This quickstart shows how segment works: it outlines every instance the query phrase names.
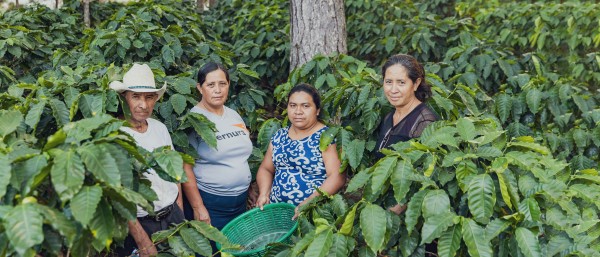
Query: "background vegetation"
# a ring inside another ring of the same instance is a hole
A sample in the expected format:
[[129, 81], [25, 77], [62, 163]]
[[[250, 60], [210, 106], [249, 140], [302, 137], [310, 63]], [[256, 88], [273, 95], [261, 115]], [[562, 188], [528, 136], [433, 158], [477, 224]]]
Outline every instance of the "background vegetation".
[[[441, 0], [418, 3], [388, 0], [346, 1], [349, 55], [319, 56], [290, 73], [288, 0], [221, 0], [216, 7], [201, 15], [194, 12], [194, 3], [162, 0], [126, 4], [92, 4], [92, 28], [83, 27], [79, 2], [69, 2], [59, 11], [37, 6], [6, 11], [0, 19], [0, 155], [0, 256], [70, 255], [77, 256], [105, 254], [126, 235], [125, 220], [135, 217], [135, 203], [150, 209], [154, 194], [140, 173], [153, 166], [166, 180], [182, 180], [181, 163], [192, 159], [185, 134], [194, 129], [209, 142], [214, 142], [213, 126], [202, 116], [186, 114], [199, 98], [193, 77], [199, 66], [212, 59], [230, 66], [232, 85], [229, 106], [239, 111], [249, 125], [256, 148], [251, 161], [256, 168], [273, 132], [285, 124], [285, 93], [299, 81], [314, 84], [324, 96], [325, 121], [331, 127], [322, 143], [336, 139], [344, 170], [352, 180], [342, 194], [318, 199], [305, 207], [295, 245], [275, 245], [268, 256], [424, 256], [426, 244], [433, 244], [439, 256], [598, 256], [600, 241], [600, 177], [598, 169], [600, 138], [599, 82], [600, 78], [599, 4], [582, 1], [556, 1], [526, 2]], [[429, 103], [444, 120], [429, 127], [419, 140], [398, 144], [376, 163], [372, 159], [377, 125], [390, 108], [381, 91], [379, 67], [390, 54], [409, 53], [424, 63], [435, 95]], [[180, 153], [162, 149], [149, 153], [137, 147], [129, 137], [117, 129], [124, 123], [112, 117], [120, 107], [118, 96], [108, 88], [109, 81], [118, 80], [133, 62], [149, 62], [159, 82], [168, 81], [169, 89], [155, 110], [156, 117], [166, 124]], [[207, 239], [228, 243], [218, 231], [197, 222], [188, 222], [153, 237], [157, 242], [168, 242], [163, 254], [180, 256], [210, 251]], [[401, 216], [393, 215], [384, 208], [398, 201], [409, 207]]]

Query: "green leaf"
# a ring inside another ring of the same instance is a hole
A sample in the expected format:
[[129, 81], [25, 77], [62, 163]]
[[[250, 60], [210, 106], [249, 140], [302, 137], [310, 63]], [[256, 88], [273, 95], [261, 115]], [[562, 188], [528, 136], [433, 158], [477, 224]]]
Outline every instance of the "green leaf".
[[375, 252], [380, 251], [383, 247], [384, 239], [386, 230], [386, 226], [387, 220], [385, 210], [379, 206], [369, 203], [368, 202], [361, 212], [360, 217], [360, 225], [363, 235], [368, 246]]
[[[275, 132], [281, 128], [281, 124], [280, 121], [274, 118], [271, 118], [264, 122], [260, 127], [257, 139], [257, 143], [261, 150], [261, 152], [266, 152], [268, 146], [270, 142], [271, 138], [275, 133]], [[321, 142], [324, 140], [322, 136], [321, 141]]]
[[[135, 204], [141, 207], [146, 210], [153, 210], [152, 204], [151, 206], [149, 202], [157, 199], [155, 192], [148, 186], [144, 184], [140, 183], [139, 193], [130, 189], [123, 187], [112, 188], [127, 201], [131, 203]], [[149, 190], [154, 196], [152, 200], [147, 200], [147, 196], [143, 195], [145, 190]]]
[[473, 257], [492, 257], [492, 250], [489, 242], [485, 236], [485, 231], [476, 222], [472, 220], [467, 218], [463, 218], [462, 223], [462, 233], [464, 242], [467, 246], [469, 255]]
[[323, 231], [319, 234], [315, 238], [308, 247], [304, 256], [307, 257], [322, 257], [326, 256], [330, 249], [332, 245], [333, 241], [333, 233], [331, 229], [326, 229], [328, 230]]
[[410, 189], [412, 181], [407, 179], [408, 175], [414, 173], [413, 168], [411, 164], [408, 160], [404, 160], [396, 165], [396, 168], [391, 177], [390, 183], [392, 184], [394, 192], [394, 196], [397, 202], [401, 202], [406, 196]]
[[255, 71], [244, 68], [239, 67], [238, 70], [243, 74], [254, 78], [259, 79], [259, 74], [256, 72]]
[[513, 209], [513, 203], [510, 195], [508, 181], [504, 172], [500, 173], [496, 173], [498, 177], [499, 186], [500, 186], [501, 195], [504, 201], [510, 209]]
[[184, 240], [179, 236], [172, 236], [168, 238], [168, 242], [172, 252], [177, 256], [194, 256], [194, 251], [188, 247], [188, 246]]
[[217, 229], [203, 222], [197, 221], [190, 221], [190, 225], [192, 225], [194, 229], [195, 229], [207, 238], [211, 240], [221, 244], [222, 245], [229, 245], [230, 243], [228, 239]]
[[79, 106], [82, 113], [86, 118], [90, 118], [102, 113], [103, 113], [104, 106], [104, 102], [103, 98], [101, 94], [82, 94], [79, 101]]
[[538, 203], [535, 199], [530, 197], [523, 200], [518, 206], [519, 212], [523, 213], [525, 217], [526, 220], [535, 221], [540, 221], [541, 211]]
[[191, 249], [200, 254], [204, 256], [212, 256], [212, 249], [209, 241], [197, 231], [191, 228], [182, 228], [179, 232], [182, 238], [188, 246]]
[[108, 249], [112, 242], [113, 232], [115, 228], [115, 221], [113, 215], [111, 206], [107, 202], [105, 198], [98, 203], [94, 216], [90, 222], [89, 227], [92, 233], [96, 239], [95, 241], [100, 243], [98, 244], [104, 247], [95, 249], [100, 252], [103, 249], [101, 248]]
[[118, 166], [115, 159], [112, 157], [107, 149], [101, 145], [89, 144], [82, 147], [77, 150], [81, 157], [88, 171], [89, 171], [99, 180], [108, 183], [109, 185], [116, 186], [120, 185], [120, 175]]
[[169, 101], [172, 105], [173, 106], [173, 110], [179, 115], [185, 111], [186, 110], [187, 102], [185, 96], [184, 96], [180, 94], [173, 94], [172, 96], [171, 94]]
[[510, 115], [512, 108], [512, 98], [508, 94], [502, 93], [497, 96], [495, 100], [496, 102], [496, 108], [498, 113], [498, 117], [502, 123], [505, 123]]
[[538, 113], [538, 112], [540, 108], [542, 98], [542, 94], [540, 90], [533, 88], [535, 89], [530, 89], [527, 93], [526, 98], [526, 102], [528, 106], [530, 111], [534, 114]]
[[8, 212], [3, 218], [3, 225], [7, 236], [10, 241], [10, 245], [20, 254], [24, 254], [28, 250], [41, 243], [44, 239], [42, 228], [43, 220], [38, 208], [33, 204], [19, 204]]
[[350, 181], [347, 186], [346, 191], [347, 193], [354, 192], [358, 189], [363, 187], [369, 180], [371, 177], [371, 173], [368, 171], [371, 171], [367, 169], [361, 171], [354, 176]]
[[506, 132], [504, 131], [490, 131], [485, 133], [483, 133], [485, 134], [472, 141], [473, 142], [477, 143], [480, 145], [485, 145], [495, 140], [503, 134]]
[[315, 231], [316, 230], [311, 230], [311, 231], [304, 235], [292, 248], [293, 256], [297, 256], [309, 246], [312, 242], [316, 236]]
[[72, 198], [81, 188], [83, 184], [85, 176], [85, 171], [83, 163], [79, 155], [72, 149], [66, 152], [59, 149], [53, 149], [52, 155], [54, 156], [53, 164], [50, 173], [53, 186], [63, 202], [65, 202]]
[[484, 147], [479, 147], [477, 150], [477, 156], [484, 158], [499, 157], [503, 154], [501, 150], [495, 147], [489, 146], [482, 146]]
[[340, 234], [348, 236], [352, 236], [352, 231], [354, 226], [354, 222], [356, 214], [357, 208], [359, 206], [360, 202], [359, 203], [355, 203], [351, 210], [345, 215], [343, 224], [339, 230]]
[[164, 63], [169, 65], [173, 63], [175, 60], [175, 53], [173, 49], [166, 44], [162, 47], [161, 51], [161, 55]]
[[319, 144], [319, 148], [321, 152], [325, 152], [330, 145], [334, 142], [335, 138], [338, 133], [339, 129], [339, 127], [329, 127], [327, 130], [322, 133]]
[[337, 81], [334, 76], [334, 75], [329, 73], [328, 75], [327, 73], [327, 79], [326, 77], [327, 83], [330, 86], [328, 87], [335, 88], [337, 85]]
[[526, 257], [540, 257], [542, 256], [539, 243], [536, 235], [528, 229], [522, 227], [518, 227], [515, 232], [516, 240], [521, 251]]
[[32, 105], [27, 114], [25, 118], [25, 123], [35, 131], [38, 123], [46, 105], [46, 100], [41, 100], [43, 101], [40, 101], [36, 104]]
[[344, 149], [350, 165], [353, 169], [356, 169], [360, 163], [362, 159], [363, 153], [365, 149], [365, 141], [360, 139], [353, 139], [355, 140], [351, 141], [347, 148], [348, 149]]
[[15, 131], [20, 124], [23, 120], [23, 118], [22, 114], [18, 111], [14, 111], [0, 110], [0, 120], [3, 122], [0, 122], [0, 137], [5, 137], [9, 134]]
[[501, 219], [495, 219], [489, 223], [488, 224], [485, 229], [485, 235], [487, 239], [491, 241], [492, 240], [509, 227], [510, 227], [511, 223], [505, 220]]
[[316, 64], [316, 61], [310, 61], [308, 62], [302, 66], [302, 68], [300, 74], [301, 77], [306, 77], [306, 75], [312, 71]]
[[456, 255], [456, 253], [460, 247], [460, 245], [462, 238], [461, 224], [459, 223], [452, 226], [442, 233], [439, 239], [437, 244], [438, 248], [438, 257], [452, 257]]
[[67, 242], [66, 245], [71, 248], [74, 239], [77, 235], [77, 227], [75, 224], [75, 222], [69, 219], [62, 213], [53, 208], [51, 208], [45, 205], [37, 205], [38, 208], [40, 208], [40, 212], [44, 217], [44, 223], [49, 225], [60, 233], [64, 237], [65, 237]]
[[461, 118], [456, 122], [456, 127], [461, 138], [466, 141], [471, 140], [477, 135], [473, 122], [466, 118]]
[[316, 89], [320, 89], [325, 82], [326, 78], [326, 74], [321, 74], [317, 79], [315, 83], [315, 87]]
[[496, 200], [496, 196], [494, 184], [493, 179], [487, 174], [480, 174], [472, 178], [468, 190], [468, 203], [469, 209], [471, 213], [478, 222], [485, 224], [488, 222], [493, 213], [493, 209], [495, 205]]
[[177, 181], [181, 181], [184, 176], [185, 172], [183, 169], [183, 160], [180, 154], [176, 151], [172, 150], [170, 146], [165, 147], [157, 148], [152, 153], [156, 161], [161, 168], [172, 178]]
[[398, 159], [397, 157], [386, 157], [377, 163], [371, 175], [371, 192], [374, 194], [378, 194], [383, 187], [385, 182], [386, 182], [395, 169], [396, 164]]
[[431, 243], [435, 239], [440, 237], [448, 228], [454, 224], [454, 219], [456, 215], [450, 211], [446, 213], [442, 213], [426, 218], [422, 228], [421, 234], [422, 238], [420, 244]]
[[423, 216], [426, 219], [430, 217], [436, 216], [440, 214], [445, 214], [451, 211], [449, 198], [447, 194], [444, 190], [431, 190], [424, 197], [422, 206]]
[[184, 120], [184, 123], [188, 123], [192, 125], [192, 126], [196, 132], [202, 139], [205, 142], [211, 147], [216, 148], [217, 146], [217, 141], [215, 133], [216, 129], [214, 124], [203, 115], [201, 114], [190, 112]]
[[414, 194], [408, 203], [405, 216], [406, 229], [409, 236], [416, 225], [418, 220], [421, 215], [421, 210], [423, 205], [424, 199], [429, 190], [421, 190]]
[[327, 256], [330, 257], [345, 257], [350, 256], [349, 246], [350, 242], [350, 240], [354, 240], [350, 237], [339, 234], [335, 234], [334, 233], [331, 247]]
[[548, 148], [539, 144], [530, 142], [510, 142], [507, 147], [515, 146], [520, 147], [527, 149], [532, 150], [543, 155], [547, 155], [551, 153], [550, 152]]
[[11, 162], [7, 156], [1, 153], [0, 154], [0, 198], [1, 200], [4, 196], [6, 192], [8, 186], [11, 180], [11, 174], [12, 176], [11, 167]]
[[85, 186], [81, 189], [79, 193], [72, 198], [70, 205], [72, 214], [75, 219], [81, 223], [84, 227], [87, 226], [90, 221], [94, 216], [97, 207], [101, 199], [102, 194], [102, 190], [100, 186], [94, 185], [96, 186]]

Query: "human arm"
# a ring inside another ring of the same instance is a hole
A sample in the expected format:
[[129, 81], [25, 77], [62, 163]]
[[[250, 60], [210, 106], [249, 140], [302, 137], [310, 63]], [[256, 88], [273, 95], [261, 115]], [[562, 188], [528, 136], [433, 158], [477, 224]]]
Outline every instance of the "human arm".
[[272, 155], [273, 148], [272, 143], [270, 143], [264, 157], [262, 162], [257, 172], [256, 178], [257, 186], [258, 184], [259, 195], [257, 200], [255, 206], [260, 207], [262, 211], [264, 205], [269, 202], [269, 197], [274, 177], [275, 169], [273, 162]]
[[[335, 144], [331, 144], [322, 154], [322, 158], [324, 163], [325, 168], [327, 177], [323, 183], [319, 188], [323, 191], [330, 195], [337, 193], [345, 184], [345, 175], [340, 173], [340, 169], [341, 163], [338, 157]], [[309, 197], [299, 204], [299, 206], [305, 204], [311, 199], [315, 197], [321, 195], [315, 190]]]
[[128, 221], [129, 233], [133, 238], [136, 243], [140, 257], [155, 256], [158, 254], [156, 247], [150, 238], [150, 237], [143, 228], [140, 223], [136, 220], [131, 220], [133, 221]]
[[196, 179], [193, 170], [193, 165], [186, 163], [184, 163], [184, 168], [188, 181], [184, 183], [182, 183], [182, 187], [187, 199], [190, 204], [192, 208], [195, 220], [201, 221], [210, 224], [210, 217], [201, 197], [196, 183]]

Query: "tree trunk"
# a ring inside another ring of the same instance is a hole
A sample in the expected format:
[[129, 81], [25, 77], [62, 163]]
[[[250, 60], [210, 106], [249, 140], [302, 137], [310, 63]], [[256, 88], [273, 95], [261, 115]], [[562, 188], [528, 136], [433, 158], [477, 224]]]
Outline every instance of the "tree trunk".
[[206, 0], [196, 0], [196, 12], [198, 13], [202, 13], [204, 11], [205, 1]]
[[89, 28], [91, 26], [90, 15], [90, 0], [83, 0], [83, 4], [84, 20], [85, 25]]
[[217, 0], [209, 0], [209, 8], [214, 8], [217, 4]]
[[311, 60], [315, 55], [320, 54], [328, 55], [335, 52], [340, 53], [347, 53], [346, 33], [346, 25], [343, 0], [291, 0], [290, 8], [291, 24], [290, 34], [291, 38], [290, 61], [290, 72], [295, 68]]
[[15, 0], [15, 7], [18, 8], [19, 6], [19, 0]]

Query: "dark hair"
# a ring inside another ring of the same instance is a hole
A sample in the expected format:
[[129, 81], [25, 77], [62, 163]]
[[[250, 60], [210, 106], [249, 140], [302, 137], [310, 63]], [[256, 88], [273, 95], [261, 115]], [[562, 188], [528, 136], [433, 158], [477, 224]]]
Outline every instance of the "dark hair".
[[385, 77], [386, 70], [390, 67], [398, 64], [404, 67], [408, 72], [408, 77], [414, 82], [419, 78], [421, 78], [421, 81], [415, 93], [416, 98], [420, 101], [424, 102], [432, 96], [431, 88], [426, 82], [424, 69], [422, 65], [413, 57], [409, 55], [403, 54], [398, 54], [392, 56], [388, 58], [382, 67], [382, 76]]
[[304, 83], [300, 83], [293, 87], [288, 94], [287, 99], [288, 97], [288, 102], [292, 94], [299, 92], [304, 92], [310, 95], [317, 109], [321, 109], [321, 100], [320, 96], [318, 92], [312, 85]]
[[219, 70], [223, 71], [225, 73], [226, 79], [229, 83], [230, 82], [229, 75], [227, 68], [223, 65], [219, 63], [211, 62], [209, 62], [205, 64], [199, 69], [197, 76], [197, 82], [201, 85], [206, 81], [206, 77], [209, 73], [214, 71]]

